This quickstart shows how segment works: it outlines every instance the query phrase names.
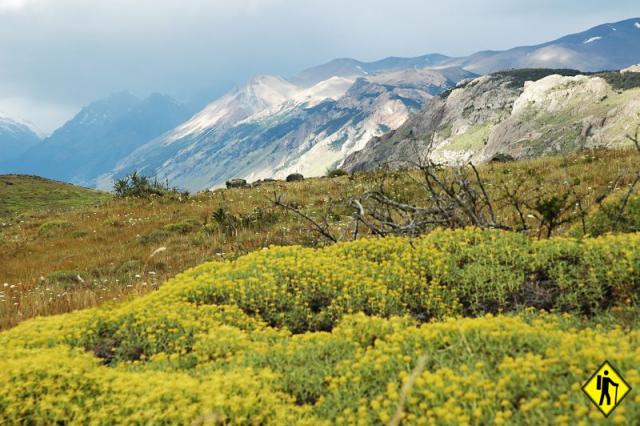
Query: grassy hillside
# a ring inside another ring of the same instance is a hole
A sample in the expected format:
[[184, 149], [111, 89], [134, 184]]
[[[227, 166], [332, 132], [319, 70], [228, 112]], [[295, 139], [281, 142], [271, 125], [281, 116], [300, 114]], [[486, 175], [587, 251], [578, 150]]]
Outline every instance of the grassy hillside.
[[[310, 179], [299, 183], [276, 182], [251, 189], [221, 190], [185, 198], [175, 197], [148, 199], [112, 199], [102, 194], [86, 193], [103, 201], [98, 205], [68, 210], [35, 210], [17, 217], [3, 219], [4, 226], [0, 227], [0, 286], [0, 328], [6, 328], [33, 316], [60, 313], [147, 293], [181, 271], [207, 261], [226, 260], [272, 245], [299, 245], [317, 247], [326, 244], [305, 220], [273, 206], [273, 193], [284, 194], [287, 201], [298, 206], [308, 215], [319, 220], [324, 217], [329, 205], [335, 206], [327, 218], [336, 234], [348, 240], [354, 228], [348, 199], [380, 185], [380, 175], [362, 174], [351, 177]], [[580, 182], [578, 189], [586, 195], [584, 209], [593, 209], [594, 200], [616, 182], [616, 192], [621, 192], [630, 181], [640, 159], [638, 154], [631, 152], [601, 152], [572, 157], [565, 169], [561, 158], [548, 158], [515, 163], [487, 165], [480, 170], [490, 183], [487, 187], [495, 201], [499, 214], [507, 222], [516, 222], [518, 216], [504, 199], [503, 187], [522, 186], [519, 190], [537, 194], [554, 194], [567, 185], [568, 180]], [[385, 184], [399, 200], [423, 202], [425, 194], [412, 173], [398, 172], [386, 177]], [[568, 232], [575, 224], [569, 223], [558, 229], [560, 234]], [[527, 217], [533, 227], [536, 220]]]
[[[272, 248], [226, 262], [210, 262], [180, 274], [154, 293], [123, 305], [28, 321], [0, 335], [0, 419], [3, 423], [188, 424], [399, 424], [555, 424], [605, 424], [605, 420], [579, 388], [606, 358], [634, 385], [640, 378], [638, 315], [640, 268], [640, 236], [634, 233], [580, 240], [565, 238], [537, 241], [513, 232], [465, 230], [435, 232], [413, 241], [401, 238], [368, 239], [316, 249], [297, 247]], [[619, 424], [636, 424], [640, 418], [640, 396], [633, 394], [611, 417]], [[552, 310], [555, 314], [537, 312], [536, 307]]]
[[50, 210], [64, 210], [76, 208], [93, 206], [111, 198], [107, 194], [68, 184], [34, 176], [16, 175], [0, 175], [0, 218], [35, 211]]

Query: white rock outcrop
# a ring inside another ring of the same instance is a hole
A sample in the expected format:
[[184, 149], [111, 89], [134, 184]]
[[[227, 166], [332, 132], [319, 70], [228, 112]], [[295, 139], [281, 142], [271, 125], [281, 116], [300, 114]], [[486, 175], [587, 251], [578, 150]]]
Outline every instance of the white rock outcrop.
[[640, 64], [637, 64], [622, 70], [621, 69], [621, 73], [640, 73]]

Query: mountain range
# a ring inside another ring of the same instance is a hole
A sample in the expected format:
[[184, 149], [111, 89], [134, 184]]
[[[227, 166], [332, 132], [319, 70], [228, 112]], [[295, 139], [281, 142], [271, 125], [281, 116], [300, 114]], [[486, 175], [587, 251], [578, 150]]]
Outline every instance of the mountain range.
[[455, 85], [459, 81], [474, 75], [458, 68], [438, 70], [412, 69], [376, 74], [363, 78], [333, 76], [310, 87], [298, 86], [287, 80], [272, 76], [257, 77], [244, 87], [209, 105], [206, 109], [172, 131], [140, 147], [119, 163], [114, 172], [101, 177], [99, 187], [111, 187], [113, 179], [136, 170], [146, 174], [166, 178], [175, 185], [189, 189], [199, 189], [223, 185], [228, 178], [239, 177], [254, 180], [265, 178], [282, 178], [291, 173], [301, 173], [308, 176], [323, 175], [329, 169], [338, 165], [347, 155], [363, 147], [372, 137], [381, 135], [400, 126], [430, 98]]
[[[0, 172], [28, 173], [110, 190], [114, 180], [134, 170], [164, 179], [184, 189], [197, 190], [220, 186], [229, 178], [280, 178], [296, 171], [308, 176], [322, 175], [330, 168], [343, 167], [354, 170], [372, 167], [384, 160], [399, 158], [411, 134], [437, 139], [437, 155], [444, 161], [472, 157], [485, 162], [492, 154], [503, 151], [517, 156], [548, 152], [546, 139], [526, 136], [539, 133], [541, 124], [548, 132], [574, 136], [574, 128], [568, 129], [564, 122], [547, 123], [540, 112], [549, 110], [533, 92], [554, 96], [556, 92], [592, 103], [592, 91], [606, 97], [593, 112], [569, 102], [566, 111], [580, 110], [580, 122], [600, 119], [602, 114], [620, 115], [615, 108], [634, 109], [635, 91], [617, 89], [614, 74], [578, 77], [579, 72], [623, 69], [640, 62], [640, 18], [603, 25], [539, 45], [518, 47], [505, 51], [482, 51], [461, 59], [435, 53], [414, 58], [388, 58], [370, 63], [344, 58], [305, 70], [292, 77], [260, 76], [218, 99], [196, 113], [167, 96], [158, 94], [142, 100], [124, 92], [91, 104], [41, 143], [25, 132], [21, 142], [5, 142], [0, 124]], [[556, 77], [538, 74], [498, 73], [516, 68], [557, 68]], [[533, 113], [522, 99], [535, 99], [539, 121], [528, 121], [521, 117]], [[586, 138], [593, 146], [598, 127], [591, 126]], [[580, 87], [575, 93], [561, 88], [566, 85]], [[511, 142], [516, 135], [522, 146], [516, 149]], [[536, 84], [527, 86], [523, 74]], [[527, 148], [527, 140], [537, 147]], [[389, 143], [400, 146], [389, 150]]]

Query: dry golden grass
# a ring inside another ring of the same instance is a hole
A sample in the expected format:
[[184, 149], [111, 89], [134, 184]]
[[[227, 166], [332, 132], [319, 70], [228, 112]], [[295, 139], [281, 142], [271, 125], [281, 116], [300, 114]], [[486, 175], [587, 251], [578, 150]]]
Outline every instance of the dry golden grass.
[[[210, 260], [231, 258], [271, 245], [319, 245], [324, 243], [303, 220], [272, 205], [273, 194], [277, 192], [312, 216], [320, 217], [330, 202], [335, 202], [336, 208], [331, 220], [335, 228], [346, 237], [352, 227], [347, 200], [352, 196], [360, 194], [377, 184], [379, 173], [348, 177], [311, 179], [297, 183], [278, 182], [251, 189], [234, 189], [198, 194], [188, 198], [112, 199], [96, 207], [84, 207], [71, 210], [37, 211], [1, 219], [0, 236], [0, 329], [10, 327], [27, 318], [66, 312], [111, 301], [124, 299], [153, 290], [169, 278], [190, 267]], [[619, 177], [623, 177], [619, 184], [621, 190], [637, 168], [640, 155], [630, 152], [606, 152], [573, 157], [566, 171], [562, 166], [562, 159], [550, 158], [482, 167], [481, 172], [489, 183], [489, 191], [498, 200], [500, 184], [515, 181], [514, 175], [526, 175], [530, 180], [529, 191], [555, 193], [570, 179], [580, 179], [580, 189], [589, 195], [589, 203]], [[424, 196], [408, 172], [397, 172], [387, 179], [390, 190], [400, 197], [419, 202]], [[214, 220], [212, 214], [220, 210], [240, 220], [233, 225]], [[514, 212], [505, 210], [500, 213], [509, 220], [514, 220]]]
[[[278, 183], [251, 190], [229, 190], [199, 194], [184, 200], [170, 199], [113, 199], [97, 207], [78, 209], [66, 211], [24, 214], [20, 217], [8, 218], [0, 231], [0, 292], [4, 292], [0, 304], [0, 328], [7, 328], [28, 317], [66, 312], [149, 291], [182, 270], [209, 260], [230, 258], [268, 245], [311, 244], [315, 237], [309, 234], [307, 226], [292, 215], [271, 207], [270, 199], [274, 191], [285, 192], [290, 199], [302, 201], [311, 210], [320, 208], [327, 193], [336, 194], [347, 185], [347, 178], [316, 180], [291, 184]], [[275, 217], [275, 222], [226, 230], [216, 226], [204, 226], [212, 223], [212, 213], [222, 208], [229, 215], [246, 216], [261, 206]], [[190, 229], [182, 229], [179, 225], [185, 221], [195, 225]]]

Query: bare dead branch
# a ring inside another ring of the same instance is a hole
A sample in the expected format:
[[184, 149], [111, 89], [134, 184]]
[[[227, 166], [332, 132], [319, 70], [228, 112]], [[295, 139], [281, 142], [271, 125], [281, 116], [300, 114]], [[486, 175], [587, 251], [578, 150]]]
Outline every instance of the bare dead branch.
[[320, 224], [315, 220], [303, 212], [298, 208], [287, 203], [282, 200], [282, 196], [274, 193], [274, 204], [301, 217], [314, 226], [317, 232], [324, 237], [333, 242], [337, 244], [338, 240], [329, 230], [329, 227], [325, 217], [323, 220], [323, 225]]

